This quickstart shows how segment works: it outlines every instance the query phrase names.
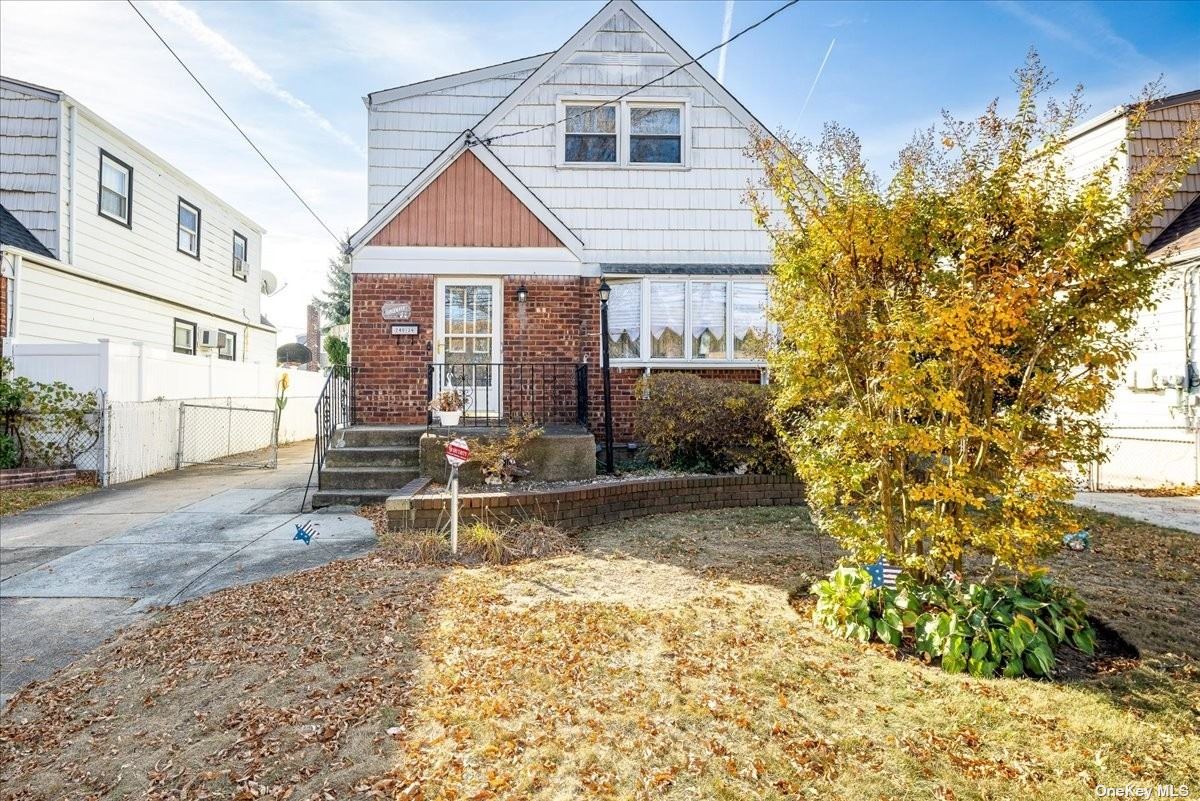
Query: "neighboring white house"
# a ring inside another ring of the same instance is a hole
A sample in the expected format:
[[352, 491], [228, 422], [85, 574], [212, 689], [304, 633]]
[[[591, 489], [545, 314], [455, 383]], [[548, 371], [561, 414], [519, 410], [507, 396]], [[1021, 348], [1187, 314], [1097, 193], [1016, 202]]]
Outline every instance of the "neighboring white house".
[[263, 228], [63, 92], [8, 78], [0, 78], [0, 251], [2, 263], [0, 331], [7, 355], [24, 345], [96, 343], [101, 340], [196, 358], [197, 370], [213, 359], [275, 365], [276, 331], [261, 315]]
[[[1092, 484], [1100, 488], [1151, 486], [1200, 483], [1200, 301], [1200, 163], [1193, 167], [1143, 240], [1152, 255], [1170, 265], [1156, 308], [1140, 318], [1140, 345], [1105, 419], [1110, 460], [1091, 469]], [[1068, 149], [1075, 175], [1085, 175], [1115, 155], [1119, 171], [1138, 170], [1141, 160], [1161, 141], [1173, 139], [1187, 120], [1200, 119], [1200, 90], [1170, 96], [1154, 103], [1138, 131], [1128, 132], [1128, 107], [1117, 107], [1075, 128]]]

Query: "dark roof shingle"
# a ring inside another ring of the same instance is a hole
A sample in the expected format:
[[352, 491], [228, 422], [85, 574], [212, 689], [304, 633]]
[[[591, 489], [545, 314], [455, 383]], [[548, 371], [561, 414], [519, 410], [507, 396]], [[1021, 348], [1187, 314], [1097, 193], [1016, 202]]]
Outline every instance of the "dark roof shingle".
[[1183, 251], [1200, 248], [1200, 197], [1196, 197], [1151, 243], [1146, 250], [1153, 255], [1170, 247]]
[[54, 254], [14, 216], [2, 205], [0, 205], [0, 244], [19, 248], [54, 259]]

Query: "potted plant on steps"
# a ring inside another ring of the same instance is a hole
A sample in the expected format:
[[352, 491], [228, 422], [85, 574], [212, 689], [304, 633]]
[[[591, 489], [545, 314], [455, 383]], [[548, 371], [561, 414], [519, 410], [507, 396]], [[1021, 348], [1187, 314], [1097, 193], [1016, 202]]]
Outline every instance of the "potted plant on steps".
[[462, 395], [454, 390], [443, 390], [436, 395], [430, 403], [429, 409], [436, 413], [440, 424], [449, 428], [460, 424], [464, 404]]

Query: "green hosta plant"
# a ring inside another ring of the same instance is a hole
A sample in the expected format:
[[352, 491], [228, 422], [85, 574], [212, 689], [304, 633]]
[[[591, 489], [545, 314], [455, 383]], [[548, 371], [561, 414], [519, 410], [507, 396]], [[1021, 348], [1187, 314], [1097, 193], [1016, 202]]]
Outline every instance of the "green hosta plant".
[[1086, 617], [1084, 604], [1073, 592], [1040, 575], [1011, 583], [981, 584], [953, 582], [922, 584], [903, 576], [895, 589], [871, 587], [871, 578], [864, 569], [842, 567], [812, 586], [817, 602], [813, 620], [839, 635], [865, 642], [874, 639], [896, 647], [909, 644], [915, 652], [951, 673], [967, 672], [975, 676], [1050, 676], [1054, 669], [1056, 649], [1067, 644], [1089, 654], [1094, 652], [1095, 634]]

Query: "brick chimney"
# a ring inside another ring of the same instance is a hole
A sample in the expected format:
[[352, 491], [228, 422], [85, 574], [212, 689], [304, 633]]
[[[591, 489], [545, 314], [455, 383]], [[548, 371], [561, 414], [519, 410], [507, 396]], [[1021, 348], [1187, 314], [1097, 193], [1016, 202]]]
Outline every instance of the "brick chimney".
[[307, 308], [306, 344], [312, 355], [312, 359], [308, 364], [306, 369], [310, 371], [320, 371], [321, 338], [320, 314], [315, 305], [309, 304]]

